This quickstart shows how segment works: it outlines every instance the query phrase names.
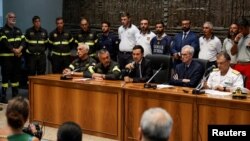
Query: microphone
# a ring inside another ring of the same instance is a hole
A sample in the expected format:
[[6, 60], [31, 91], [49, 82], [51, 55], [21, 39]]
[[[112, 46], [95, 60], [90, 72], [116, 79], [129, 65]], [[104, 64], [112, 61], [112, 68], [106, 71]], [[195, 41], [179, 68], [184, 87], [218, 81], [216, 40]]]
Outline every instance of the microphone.
[[204, 88], [203, 87], [204, 83], [207, 79], [211, 71], [215, 68], [217, 67], [214, 65], [213, 65], [207, 69], [204, 74], [203, 77], [200, 82], [194, 90], [193, 88], [192, 94], [205, 94], [205, 91], [200, 89]]
[[128, 73], [129, 75], [134, 68], [135, 62], [134, 60], [132, 63], [131, 61], [131, 64], [133, 67], [129, 69]]
[[148, 81], [144, 84], [144, 88], [151, 88], [156, 89], [157, 88], [157, 84], [150, 84], [150, 83], [155, 76], [162, 70], [163, 66], [163, 64], [161, 64], [160, 67]]

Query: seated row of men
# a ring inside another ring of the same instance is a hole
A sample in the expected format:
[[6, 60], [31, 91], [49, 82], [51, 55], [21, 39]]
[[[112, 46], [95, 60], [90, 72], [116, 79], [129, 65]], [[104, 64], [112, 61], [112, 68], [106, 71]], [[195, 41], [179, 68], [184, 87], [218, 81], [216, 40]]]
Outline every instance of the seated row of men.
[[[108, 51], [104, 49], [100, 50], [97, 54], [100, 62], [96, 64], [95, 60], [88, 56], [88, 52], [89, 48], [87, 44], [79, 44], [77, 50], [79, 58], [75, 60], [70, 64], [69, 68], [64, 69], [63, 74], [66, 75], [74, 75], [81, 76], [98, 80], [117, 80], [122, 79], [126, 82], [145, 82], [149, 80], [153, 73], [150, 60], [146, 59], [144, 56], [144, 51], [143, 47], [139, 45], [135, 45], [133, 48], [132, 55], [133, 59], [126, 65], [125, 70], [120, 70], [119, 64], [110, 59], [110, 56]], [[195, 87], [199, 84], [201, 80], [204, 75], [205, 69], [203, 65], [199, 62], [192, 59], [194, 54], [194, 48], [189, 45], [185, 45], [181, 51], [182, 63], [176, 65], [174, 69], [174, 73], [171, 78], [168, 83], [172, 85], [191, 87]], [[218, 68], [213, 70], [209, 77], [207, 81], [204, 81], [204, 88], [208, 88], [223, 91], [229, 91], [233, 88], [240, 87], [240, 88], [244, 87], [243, 84], [243, 77], [238, 71], [234, 70], [230, 67], [230, 63], [231, 57], [225, 52], [220, 52], [217, 56], [217, 62]]]

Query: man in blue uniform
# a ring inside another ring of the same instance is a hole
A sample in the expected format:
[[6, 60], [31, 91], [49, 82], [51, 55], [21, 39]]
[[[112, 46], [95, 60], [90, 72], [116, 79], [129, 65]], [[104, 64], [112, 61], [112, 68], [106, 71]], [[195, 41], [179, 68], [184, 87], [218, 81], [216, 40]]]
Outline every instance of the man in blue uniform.
[[204, 69], [200, 63], [193, 60], [192, 59], [194, 53], [194, 49], [193, 47], [189, 45], [185, 45], [182, 49], [181, 51], [182, 63], [178, 64], [175, 68], [175, 72], [170, 81], [170, 84], [179, 86], [192, 87], [196, 87], [201, 79], [204, 73]]

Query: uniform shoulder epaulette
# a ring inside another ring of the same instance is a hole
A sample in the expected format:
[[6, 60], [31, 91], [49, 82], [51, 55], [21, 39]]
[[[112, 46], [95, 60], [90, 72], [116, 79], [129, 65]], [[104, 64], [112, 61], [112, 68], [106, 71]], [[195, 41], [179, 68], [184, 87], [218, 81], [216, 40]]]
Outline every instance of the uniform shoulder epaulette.
[[214, 72], [219, 71], [219, 69], [218, 68], [214, 68], [213, 71]]
[[232, 74], [233, 73], [237, 75], [241, 74], [240, 73], [240, 72], [236, 70], [232, 70]]

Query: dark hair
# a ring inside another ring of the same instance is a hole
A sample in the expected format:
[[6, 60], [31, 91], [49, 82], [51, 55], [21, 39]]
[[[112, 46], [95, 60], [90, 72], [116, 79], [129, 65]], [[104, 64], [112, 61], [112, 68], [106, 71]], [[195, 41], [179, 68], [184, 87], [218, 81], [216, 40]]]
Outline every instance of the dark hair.
[[101, 24], [102, 25], [103, 24], [107, 24], [109, 28], [111, 26], [110, 22], [106, 21], [102, 21]]
[[119, 17], [126, 17], [130, 18], [130, 14], [126, 12], [121, 12], [121, 16]]
[[237, 24], [238, 26], [249, 27], [249, 23], [247, 19], [243, 17], [242, 17], [237, 20]]
[[36, 22], [34, 21], [38, 19], [40, 20], [40, 17], [39, 16], [35, 16], [32, 18], [32, 22]]
[[222, 56], [224, 56], [224, 58], [228, 61], [232, 60], [231, 59], [230, 55], [226, 52], [223, 51], [221, 52], [218, 54], [217, 53], [217, 58], [218, 58]]
[[60, 20], [63, 20], [64, 21], [63, 17], [57, 17], [56, 20], [56, 22]]
[[164, 22], [162, 21], [157, 21], [155, 25], [160, 24], [164, 27], [165, 27]]
[[233, 24], [237, 25], [238, 28], [238, 24], [236, 23], [232, 23], [229, 28], [227, 34], [227, 38], [229, 38], [229, 40], [232, 36], [230, 32], [230, 28]]
[[144, 48], [140, 45], [135, 45], [133, 48], [133, 50], [140, 49], [142, 54], [144, 53]]
[[73, 122], [69, 121], [70, 122], [66, 122], [61, 125], [58, 130], [57, 135], [57, 141], [82, 141], [82, 132], [81, 127], [77, 124]]
[[25, 123], [28, 119], [29, 113], [29, 104], [28, 100], [22, 97], [18, 96], [9, 101], [8, 103], [6, 112], [7, 122], [10, 127], [14, 129], [19, 129], [23, 128], [23, 127]]

